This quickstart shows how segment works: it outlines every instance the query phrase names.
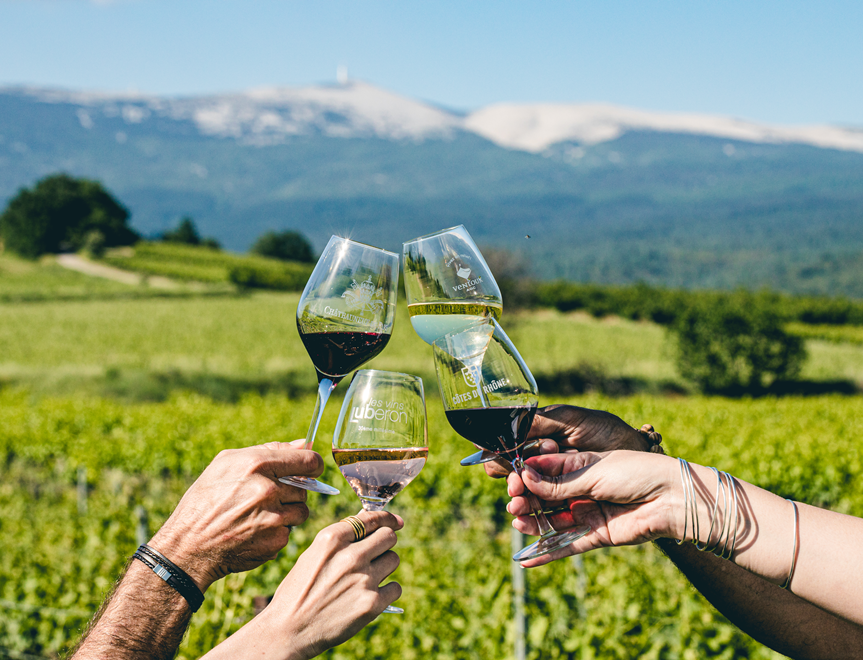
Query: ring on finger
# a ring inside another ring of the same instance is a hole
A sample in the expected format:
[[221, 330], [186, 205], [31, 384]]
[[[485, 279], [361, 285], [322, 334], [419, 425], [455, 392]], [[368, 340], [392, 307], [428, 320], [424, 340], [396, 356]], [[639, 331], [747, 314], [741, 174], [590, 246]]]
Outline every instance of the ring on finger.
[[366, 537], [367, 533], [366, 528], [362, 520], [355, 516], [350, 516], [341, 520], [341, 522], [346, 522], [351, 526], [354, 533], [354, 542], [360, 541]]

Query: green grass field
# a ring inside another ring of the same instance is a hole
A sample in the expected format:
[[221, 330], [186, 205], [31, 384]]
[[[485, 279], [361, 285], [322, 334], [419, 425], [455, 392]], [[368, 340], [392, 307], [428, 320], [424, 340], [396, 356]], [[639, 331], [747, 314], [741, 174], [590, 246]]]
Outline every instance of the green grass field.
[[[304, 436], [313, 405], [314, 371], [295, 330], [296, 293], [270, 293], [213, 297], [101, 299], [123, 286], [3, 257], [0, 294], [17, 290], [43, 291], [42, 302], [0, 302], [0, 593], [0, 654], [55, 657], [73, 643], [135, 546], [134, 507], [146, 506], [153, 530], [165, 519], [187, 486], [220, 449]], [[611, 410], [636, 427], [649, 421], [661, 431], [670, 452], [722, 468], [780, 494], [862, 516], [863, 497], [857, 485], [863, 472], [861, 396], [835, 395], [734, 400], [690, 395], [673, 366], [673, 350], [661, 326], [541, 310], [504, 315], [503, 324], [536, 375], [589, 371], [644, 384], [640, 394], [612, 398], [594, 393], [565, 398], [543, 391], [542, 404], [559, 401]], [[488, 480], [480, 469], [461, 469], [456, 462], [473, 448], [449, 429], [438, 399], [430, 348], [415, 337], [402, 305], [390, 345], [368, 366], [417, 373], [427, 381], [431, 455], [425, 470], [391, 506], [408, 521], [397, 547], [403, 561], [395, 576], [404, 586], [405, 617], [383, 617], [353, 640], [327, 654], [328, 658], [504, 658], [512, 656], [509, 516], [503, 483]], [[652, 546], [592, 553], [579, 564], [566, 561], [528, 572], [529, 658], [780, 658], [747, 637], [714, 611]], [[231, 577], [213, 586], [184, 643], [181, 658], [195, 658], [248, 620], [253, 596], [270, 594], [317, 529], [359, 508], [346, 486], [337, 498], [310, 497], [312, 516], [277, 560], [247, 575]], [[863, 385], [863, 343], [813, 333], [802, 378], [828, 382], [846, 379]], [[346, 386], [342, 384], [327, 409], [316, 448], [324, 455], [330, 484], [342, 482], [327, 448]], [[76, 485], [80, 468], [87, 469], [88, 511], [79, 514]]]

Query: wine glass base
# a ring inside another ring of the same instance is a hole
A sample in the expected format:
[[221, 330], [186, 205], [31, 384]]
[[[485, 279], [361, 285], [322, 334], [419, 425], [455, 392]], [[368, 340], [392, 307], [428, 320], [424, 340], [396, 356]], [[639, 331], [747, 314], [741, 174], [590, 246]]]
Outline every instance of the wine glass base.
[[404, 610], [401, 608], [396, 607], [392, 606], [387, 606], [383, 611], [383, 613], [403, 614]]
[[566, 530], [558, 532], [554, 532], [542, 537], [534, 543], [522, 549], [513, 556], [514, 561], [521, 562], [548, 554], [565, 547], [584, 536], [592, 530], [587, 525], [570, 530]]
[[471, 466], [478, 465], [493, 461], [498, 458], [497, 454], [490, 452], [481, 450], [459, 461], [461, 466]]
[[312, 478], [299, 476], [293, 476], [289, 477], [282, 477], [277, 479], [282, 483], [306, 490], [327, 495], [335, 495], [340, 494], [340, 491], [334, 487]]

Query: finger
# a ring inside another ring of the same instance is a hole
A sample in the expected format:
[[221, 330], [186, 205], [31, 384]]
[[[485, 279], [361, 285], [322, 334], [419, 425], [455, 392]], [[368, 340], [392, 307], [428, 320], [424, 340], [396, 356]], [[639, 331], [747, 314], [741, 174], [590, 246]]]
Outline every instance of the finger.
[[397, 536], [394, 529], [387, 527], [381, 527], [373, 533], [368, 535], [363, 539], [355, 543], [354, 546], [360, 554], [364, 561], [371, 562], [393, 548], [397, 543]]
[[316, 477], [322, 474], [324, 467], [323, 459], [317, 452], [295, 448], [286, 443], [268, 443], [268, 445], [280, 444], [277, 448], [270, 446], [263, 445], [253, 448], [259, 451], [259, 464], [256, 471], [274, 479], [286, 476], [301, 476]]
[[281, 482], [277, 482], [280, 486], [278, 494], [279, 503], [284, 506], [295, 503], [299, 503], [306, 502], [308, 491]]
[[529, 568], [544, 565], [562, 558], [585, 553], [604, 546], [596, 532], [592, 530], [584, 536], [576, 540], [570, 545], [538, 558], [527, 560], [521, 563], [522, 567]]
[[390, 582], [379, 589], [379, 597], [378, 604], [379, 612], [382, 612], [384, 608], [392, 604], [400, 598], [402, 594], [402, 589], [400, 584], [396, 582]]
[[525, 487], [542, 499], [549, 501], [557, 501], [580, 496], [590, 496], [595, 482], [595, 475], [587, 476], [595, 465], [602, 459], [604, 455], [585, 452], [569, 452], [561, 454], [533, 457], [527, 461], [521, 476]]
[[558, 444], [552, 440], [547, 439], [540, 442], [538, 446], [539, 451], [537, 452], [541, 455], [556, 454], [560, 452], [560, 448]]
[[484, 464], [485, 471], [488, 476], [496, 479], [505, 477], [512, 472], [512, 468], [511, 463], [503, 461], [502, 459], [497, 459], [495, 460]]
[[523, 534], [531, 536], [539, 536], [540, 532], [535, 518], [528, 515], [526, 516], [521, 516], [513, 520], [512, 524], [515, 529]]
[[380, 584], [383, 580], [394, 572], [398, 568], [400, 561], [398, 554], [392, 551], [387, 551], [372, 561], [370, 567], [370, 574], [375, 585]]
[[552, 404], [538, 410], [527, 438], [553, 438], [566, 436], [573, 427], [577, 426], [584, 414], [585, 409], [574, 406], [570, 406], [559, 404]]
[[277, 512], [280, 517], [280, 526], [293, 527], [303, 524], [308, 519], [310, 512], [306, 504], [302, 503], [294, 503], [283, 507]]
[[525, 487], [524, 483], [519, 475], [513, 472], [507, 476], [507, 494], [511, 497], [516, 497], [521, 495], [524, 493]]
[[[355, 516], [361, 520], [365, 528], [365, 539], [374, 534], [375, 531], [382, 528], [388, 528], [392, 530], [399, 530], [404, 526], [404, 522], [400, 517], [385, 511], [362, 511]], [[330, 526], [337, 535], [339, 540], [346, 544], [355, 542], [356, 538], [353, 528], [350, 523], [341, 521]]]

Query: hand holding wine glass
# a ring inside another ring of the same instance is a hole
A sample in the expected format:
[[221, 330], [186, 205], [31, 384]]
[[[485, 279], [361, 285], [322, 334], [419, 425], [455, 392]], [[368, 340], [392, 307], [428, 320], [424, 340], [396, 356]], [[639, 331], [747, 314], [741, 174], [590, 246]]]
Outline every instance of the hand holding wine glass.
[[[359, 498], [365, 511], [380, 511], [417, 476], [424, 466], [428, 455], [428, 443], [425, 405], [422, 378], [408, 374], [374, 370], [361, 370], [355, 374], [342, 406], [333, 439], [333, 456], [343, 475]], [[403, 613], [400, 608], [388, 607], [384, 612]]]
[[[397, 254], [333, 235], [321, 256], [303, 292], [297, 310], [297, 326], [302, 340], [315, 367], [319, 384], [316, 404], [304, 447], [311, 450], [325, 406], [332, 391], [347, 374], [363, 365], [382, 351], [391, 336], [394, 322], [399, 263]], [[338, 489], [306, 477], [282, 477], [282, 482], [304, 489], [326, 494], [338, 494]]]
[[[452, 427], [463, 437], [511, 462], [514, 469], [520, 476], [524, 467], [522, 454], [537, 407], [538, 397], [535, 380], [513, 344], [498, 324], [488, 319], [460, 332], [447, 334], [433, 343], [436, 370], [446, 416]], [[585, 527], [557, 532], [553, 529], [533, 496], [527, 493], [541, 536], [539, 540], [514, 555], [513, 560], [521, 561], [541, 556], [567, 546], [591, 530]]]

